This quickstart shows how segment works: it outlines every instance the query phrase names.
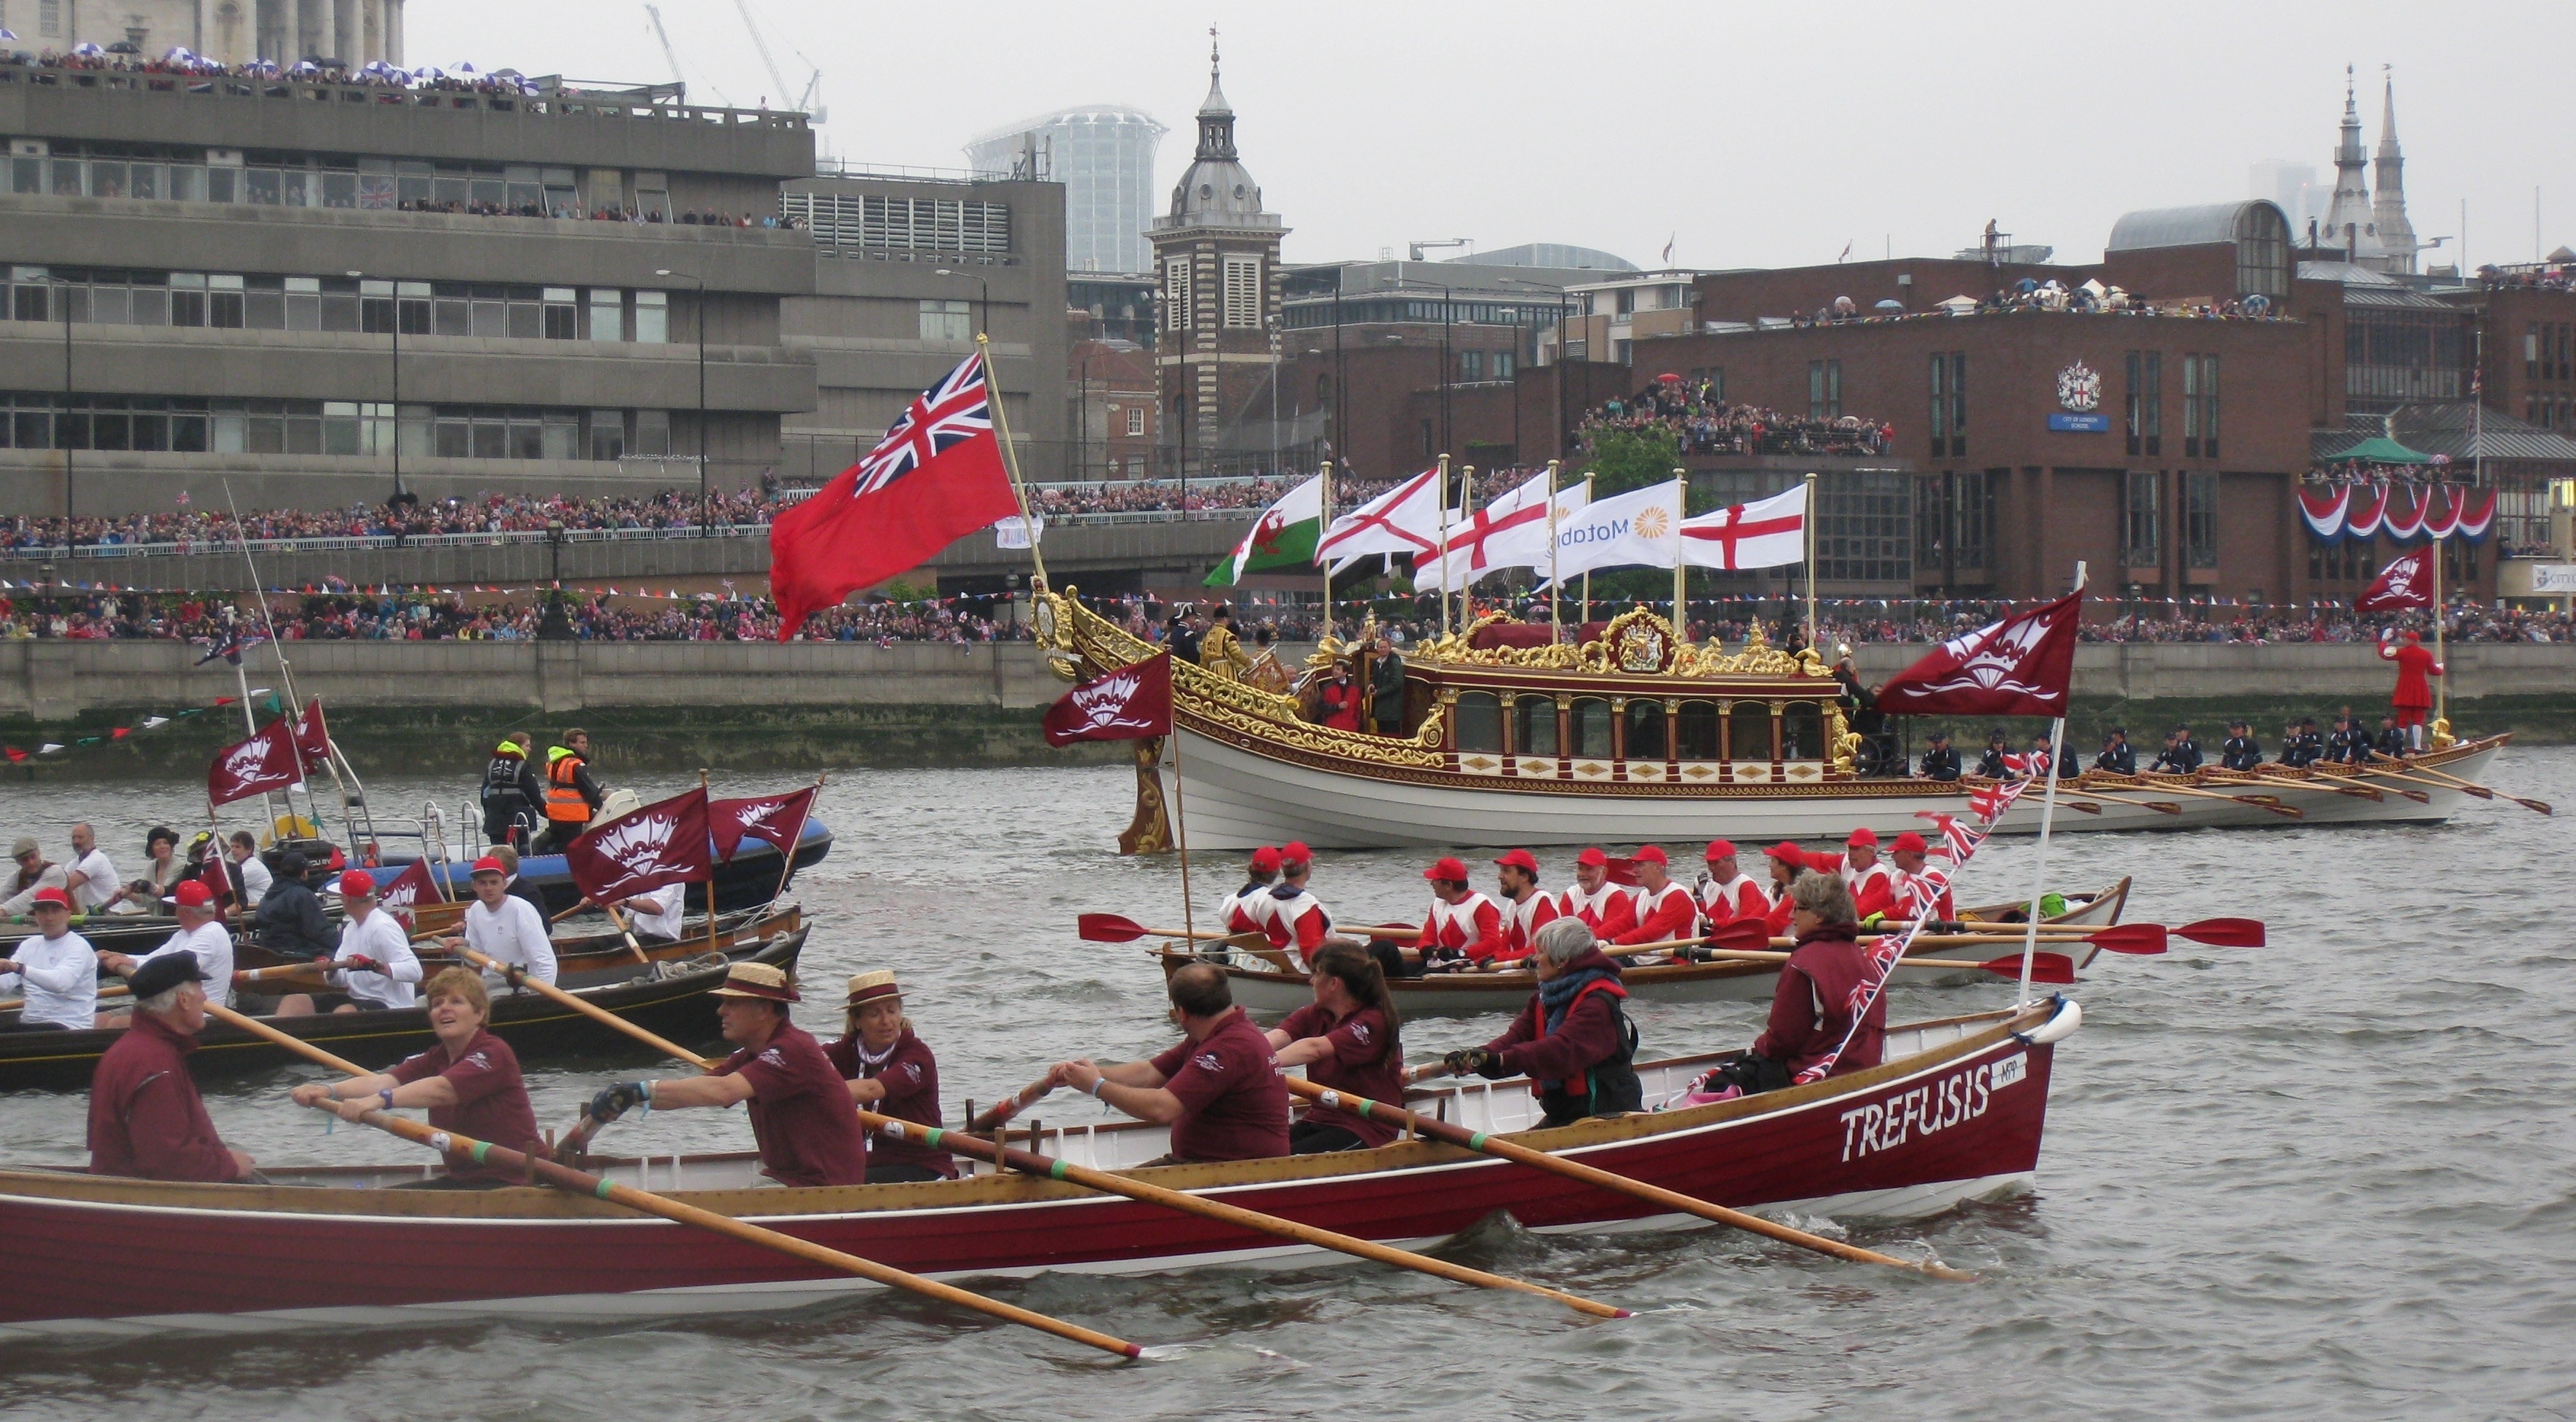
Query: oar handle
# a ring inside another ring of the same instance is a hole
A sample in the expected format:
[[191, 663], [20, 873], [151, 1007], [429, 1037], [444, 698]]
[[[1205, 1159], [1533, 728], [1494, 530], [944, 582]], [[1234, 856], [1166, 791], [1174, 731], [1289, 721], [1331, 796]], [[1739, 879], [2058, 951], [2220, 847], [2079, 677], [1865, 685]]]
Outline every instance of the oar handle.
[[1846, 1260], [1912, 1270], [1945, 1279], [1970, 1282], [1977, 1277], [1930, 1261], [1909, 1261], [1826, 1238], [1694, 1197], [1427, 1117], [1398, 1106], [1391, 1106], [1294, 1077], [1283, 1078], [1292, 1092], [1317, 1103], [1397, 1124], [1409, 1125], [1419, 1134], [1590, 1184]]
[[[812, 1263], [963, 1307], [1129, 1359], [1141, 1357], [1144, 1350], [1136, 1344], [803, 1239], [620, 1184], [545, 1159], [378, 1110], [368, 1110], [358, 1119], [407, 1140], [502, 1169], [526, 1172], [567, 1193], [605, 1201], [783, 1253]], [[315, 1109], [334, 1109], [334, 1103], [315, 1103]]]

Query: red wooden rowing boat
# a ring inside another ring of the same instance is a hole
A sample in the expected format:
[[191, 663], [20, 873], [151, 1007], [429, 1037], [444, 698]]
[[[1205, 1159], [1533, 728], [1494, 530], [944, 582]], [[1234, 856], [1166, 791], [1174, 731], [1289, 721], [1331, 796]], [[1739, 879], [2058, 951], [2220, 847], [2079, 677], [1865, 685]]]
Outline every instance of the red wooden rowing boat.
[[[180, 1185], [32, 1169], [0, 1170], [0, 1230], [11, 1242], [11, 1289], [0, 1292], [0, 1337], [315, 1323], [365, 1324], [501, 1314], [622, 1317], [797, 1306], [872, 1286], [757, 1247], [546, 1188], [454, 1193], [381, 1189], [426, 1167], [314, 1171], [266, 1185]], [[1610, 1170], [1730, 1206], [1859, 1220], [1912, 1218], [2027, 1187], [2037, 1166], [2055, 1042], [2076, 1029], [2081, 1012], [2065, 999], [1890, 1029], [1887, 1063], [1865, 1072], [1747, 1099], [1530, 1131], [1535, 1107], [1523, 1083], [1483, 1083], [1412, 1094], [1415, 1107]], [[746, 1156], [610, 1161], [608, 1177], [918, 1273], [949, 1278], [1059, 1271], [1133, 1272], [1287, 1258], [1300, 1265], [1329, 1257], [1227, 1224], [1018, 1174], [919, 1184], [798, 1189], [760, 1188]], [[1368, 1238], [1412, 1244], [1441, 1240], [1503, 1209], [1531, 1229], [1578, 1232], [1701, 1224], [1575, 1180], [1433, 1142], [1400, 1140], [1380, 1150], [1138, 1170], [1139, 1178]], [[1039, 1150], [1103, 1169], [1131, 1168], [1167, 1148], [1160, 1128], [1105, 1123], [1044, 1130]], [[1678, 1093], [1714, 1056], [1640, 1064], [1649, 1102]]]

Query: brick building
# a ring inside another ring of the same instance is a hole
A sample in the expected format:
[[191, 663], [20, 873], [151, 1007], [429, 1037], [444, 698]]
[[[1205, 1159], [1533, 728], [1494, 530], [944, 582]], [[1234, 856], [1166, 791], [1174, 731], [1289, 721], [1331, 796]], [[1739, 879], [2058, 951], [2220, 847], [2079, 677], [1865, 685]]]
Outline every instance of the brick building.
[[1173, 191], [1169, 213], [1155, 220], [1149, 233], [1162, 302], [1155, 354], [1169, 473], [1212, 473], [1228, 452], [1254, 437], [1244, 416], [1256, 395], [1265, 400], [1276, 369], [1276, 336], [1280, 307], [1279, 252], [1286, 229], [1277, 215], [1264, 211], [1260, 189], [1240, 160], [1234, 136], [1235, 116], [1222, 92], [1213, 48], [1210, 89], [1196, 117], [1199, 137], [1192, 162]]

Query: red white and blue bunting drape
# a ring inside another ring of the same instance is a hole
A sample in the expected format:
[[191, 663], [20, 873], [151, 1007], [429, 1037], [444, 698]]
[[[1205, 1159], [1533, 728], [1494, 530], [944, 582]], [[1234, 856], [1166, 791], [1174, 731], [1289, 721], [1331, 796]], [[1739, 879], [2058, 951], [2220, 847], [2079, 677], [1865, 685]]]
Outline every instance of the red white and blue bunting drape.
[[2459, 537], [2471, 543], [2483, 542], [2492, 530], [2497, 501], [2497, 492], [2442, 484], [2418, 491], [2364, 484], [2299, 490], [2296, 494], [2300, 515], [2311, 533], [2320, 540], [2367, 540], [2382, 535], [2401, 545], [2425, 538]]

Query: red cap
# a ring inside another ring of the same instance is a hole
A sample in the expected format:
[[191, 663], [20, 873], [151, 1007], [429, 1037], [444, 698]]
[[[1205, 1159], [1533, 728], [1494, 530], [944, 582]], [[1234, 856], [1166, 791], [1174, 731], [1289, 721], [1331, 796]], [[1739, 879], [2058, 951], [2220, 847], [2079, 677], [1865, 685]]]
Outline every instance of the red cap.
[[1879, 841], [1873, 830], [1865, 826], [1854, 830], [1846, 841], [1847, 847], [1878, 847]]
[[1736, 846], [1730, 840], [1718, 839], [1710, 842], [1703, 858], [1710, 863], [1722, 858], [1733, 857], [1737, 852]]
[[1251, 856], [1251, 867], [1255, 873], [1275, 873], [1281, 868], [1281, 852], [1273, 847], [1264, 846], [1256, 849]]
[[1577, 858], [1577, 864], [1586, 867], [1606, 867], [1609, 860], [1602, 850], [1596, 847], [1583, 849]]
[[216, 901], [213, 890], [201, 880], [189, 879], [178, 884], [174, 892], [175, 903], [182, 907], [209, 907]]
[[1633, 863], [1651, 862], [1660, 865], [1668, 865], [1669, 861], [1665, 851], [1659, 845], [1649, 844], [1641, 847], [1630, 857]]
[[1468, 881], [1469, 872], [1464, 862], [1454, 857], [1445, 857], [1424, 871], [1424, 877], [1431, 880]]
[[1525, 849], [1514, 849], [1493, 861], [1496, 865], [1522, 868], [1534, 876], [1539, 873], [1539, 866], [1533, 855]]
[[475, 861], [470, 870], [470, 876], [479, 876], [486, 873], [506, 875], [508, 871], [497, 857], [485, 856]]
[[1803, 868], [1805, 864], [1805, 853], [1795, 842], [1783, 841], [1764, 851], [1767, 857], [1784, 862], [1795, 868]]
[[68, 909], [72, 906], [70, 896], [60, 887], [46, 886], [36, 890], [31, 899], [31, 905], [53, 905]]
[[373, 899], [376, 895], [377, 885], [372, 875], [363, 870], [352, 870], [343, 874], [338, 881], [339, 891], [344, 898], [361, 897]]
[[1918, 834], [1908, 830], [1896, 837], [1891, 846], [1892, 852], [1911, 852], [1920, 854], [1928, 851], [1926, 841]]
[[1292, 841], [1281, 847], [1280, 854], [1283, 863], [1290, 862], [1308, 864], [1313, 862], [1313, 851], [1301, 841]]

